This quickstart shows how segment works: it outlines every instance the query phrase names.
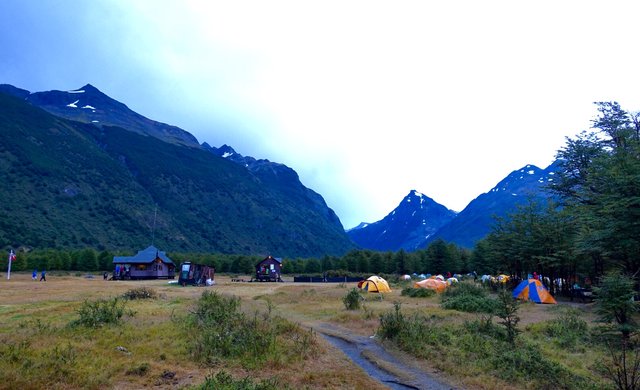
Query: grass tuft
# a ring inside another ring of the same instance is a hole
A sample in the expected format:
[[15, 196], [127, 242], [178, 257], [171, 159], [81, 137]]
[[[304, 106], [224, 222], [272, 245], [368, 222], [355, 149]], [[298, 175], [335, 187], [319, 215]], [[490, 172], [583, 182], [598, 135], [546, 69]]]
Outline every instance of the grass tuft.
[[70, 326], [82, 326], [90, 328], [96, 328], [108, 324], [112, 324], [116, 325], [120, 323], [122, 317], [125, 313], [125, 303], [117, 298], [113, 298], [109, 300], [103, 299], [99, 299], [95, 301], [84, 301], [80, 308], [76, 310], [80, 317], [80, 318], [71, 322]]
[[154, 289], [146, 287], [140, 287], [138, 288], [130, 289], [121, 296], [125, 299], [131, 300], [146, 299], [158, 299], [158, 294]]

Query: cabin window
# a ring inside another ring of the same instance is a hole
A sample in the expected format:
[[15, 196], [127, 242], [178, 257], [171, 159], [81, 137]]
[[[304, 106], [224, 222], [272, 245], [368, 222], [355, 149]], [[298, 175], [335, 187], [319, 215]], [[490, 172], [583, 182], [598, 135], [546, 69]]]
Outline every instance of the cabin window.
[[159, 264], [158, 266], [158, 270], [161, 271], [163, 270], [162, 264]]
[[275, 265], [274, 264], [270, 264], [270, 270], [273, 271], [274, 271], [275, 267]]

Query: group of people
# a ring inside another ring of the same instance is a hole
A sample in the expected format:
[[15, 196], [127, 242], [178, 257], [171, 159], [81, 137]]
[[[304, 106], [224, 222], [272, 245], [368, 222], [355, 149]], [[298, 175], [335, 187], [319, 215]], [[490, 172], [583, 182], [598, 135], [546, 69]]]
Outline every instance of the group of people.
[[[42, 270], [40, 275], [41, 275], [39, 280], [42, 281], [46, 281], [46, 271], [44, 270]], [[34, 269], [32, 273], [32, 280], [36, 281], [38, 273], [37, 269]]]

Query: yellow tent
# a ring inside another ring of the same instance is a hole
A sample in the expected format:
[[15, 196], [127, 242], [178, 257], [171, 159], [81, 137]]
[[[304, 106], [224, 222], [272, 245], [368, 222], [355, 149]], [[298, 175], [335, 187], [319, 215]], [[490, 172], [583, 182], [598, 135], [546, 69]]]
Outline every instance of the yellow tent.
[[358, 288], [362, 289], [369, 292], [392, 292], [386, 280], [380, 277], [374, 275], [365, 280], [360, 281], [358, 284]]
[[418, 287], [423, 288], [435, 290], [437, 292], [442, 292], [446, 289], [447, 285], [447, 283], [438, 279], [425, 279], [425, 280], [418, 282], [414, 283], [414, 287]]

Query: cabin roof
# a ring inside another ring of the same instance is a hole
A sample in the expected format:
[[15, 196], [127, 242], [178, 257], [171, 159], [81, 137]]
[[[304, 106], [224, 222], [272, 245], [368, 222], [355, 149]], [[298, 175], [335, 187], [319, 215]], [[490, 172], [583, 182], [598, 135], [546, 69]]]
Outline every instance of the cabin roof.
[[168, 257], [164, 251], [160, 251], [154, 246], [150, 246], [144, 250], [138, 251], [137, 255], [131, 256], [114, 256], [113, 261], [114, 264], [126, 263], [137, 264], [145, 264], [150, 263], [159, 258], [165, 263], [170, 264], [174, 264], [172, 260]]
[[274, 260], [279, 263], [282, 264], [283, 259], [281, 258], [276, 258], [271, 256], [267, 256], [265, 259], [261, 260], [258, 264], [259, 264], [265, 261], [270, 260]]

